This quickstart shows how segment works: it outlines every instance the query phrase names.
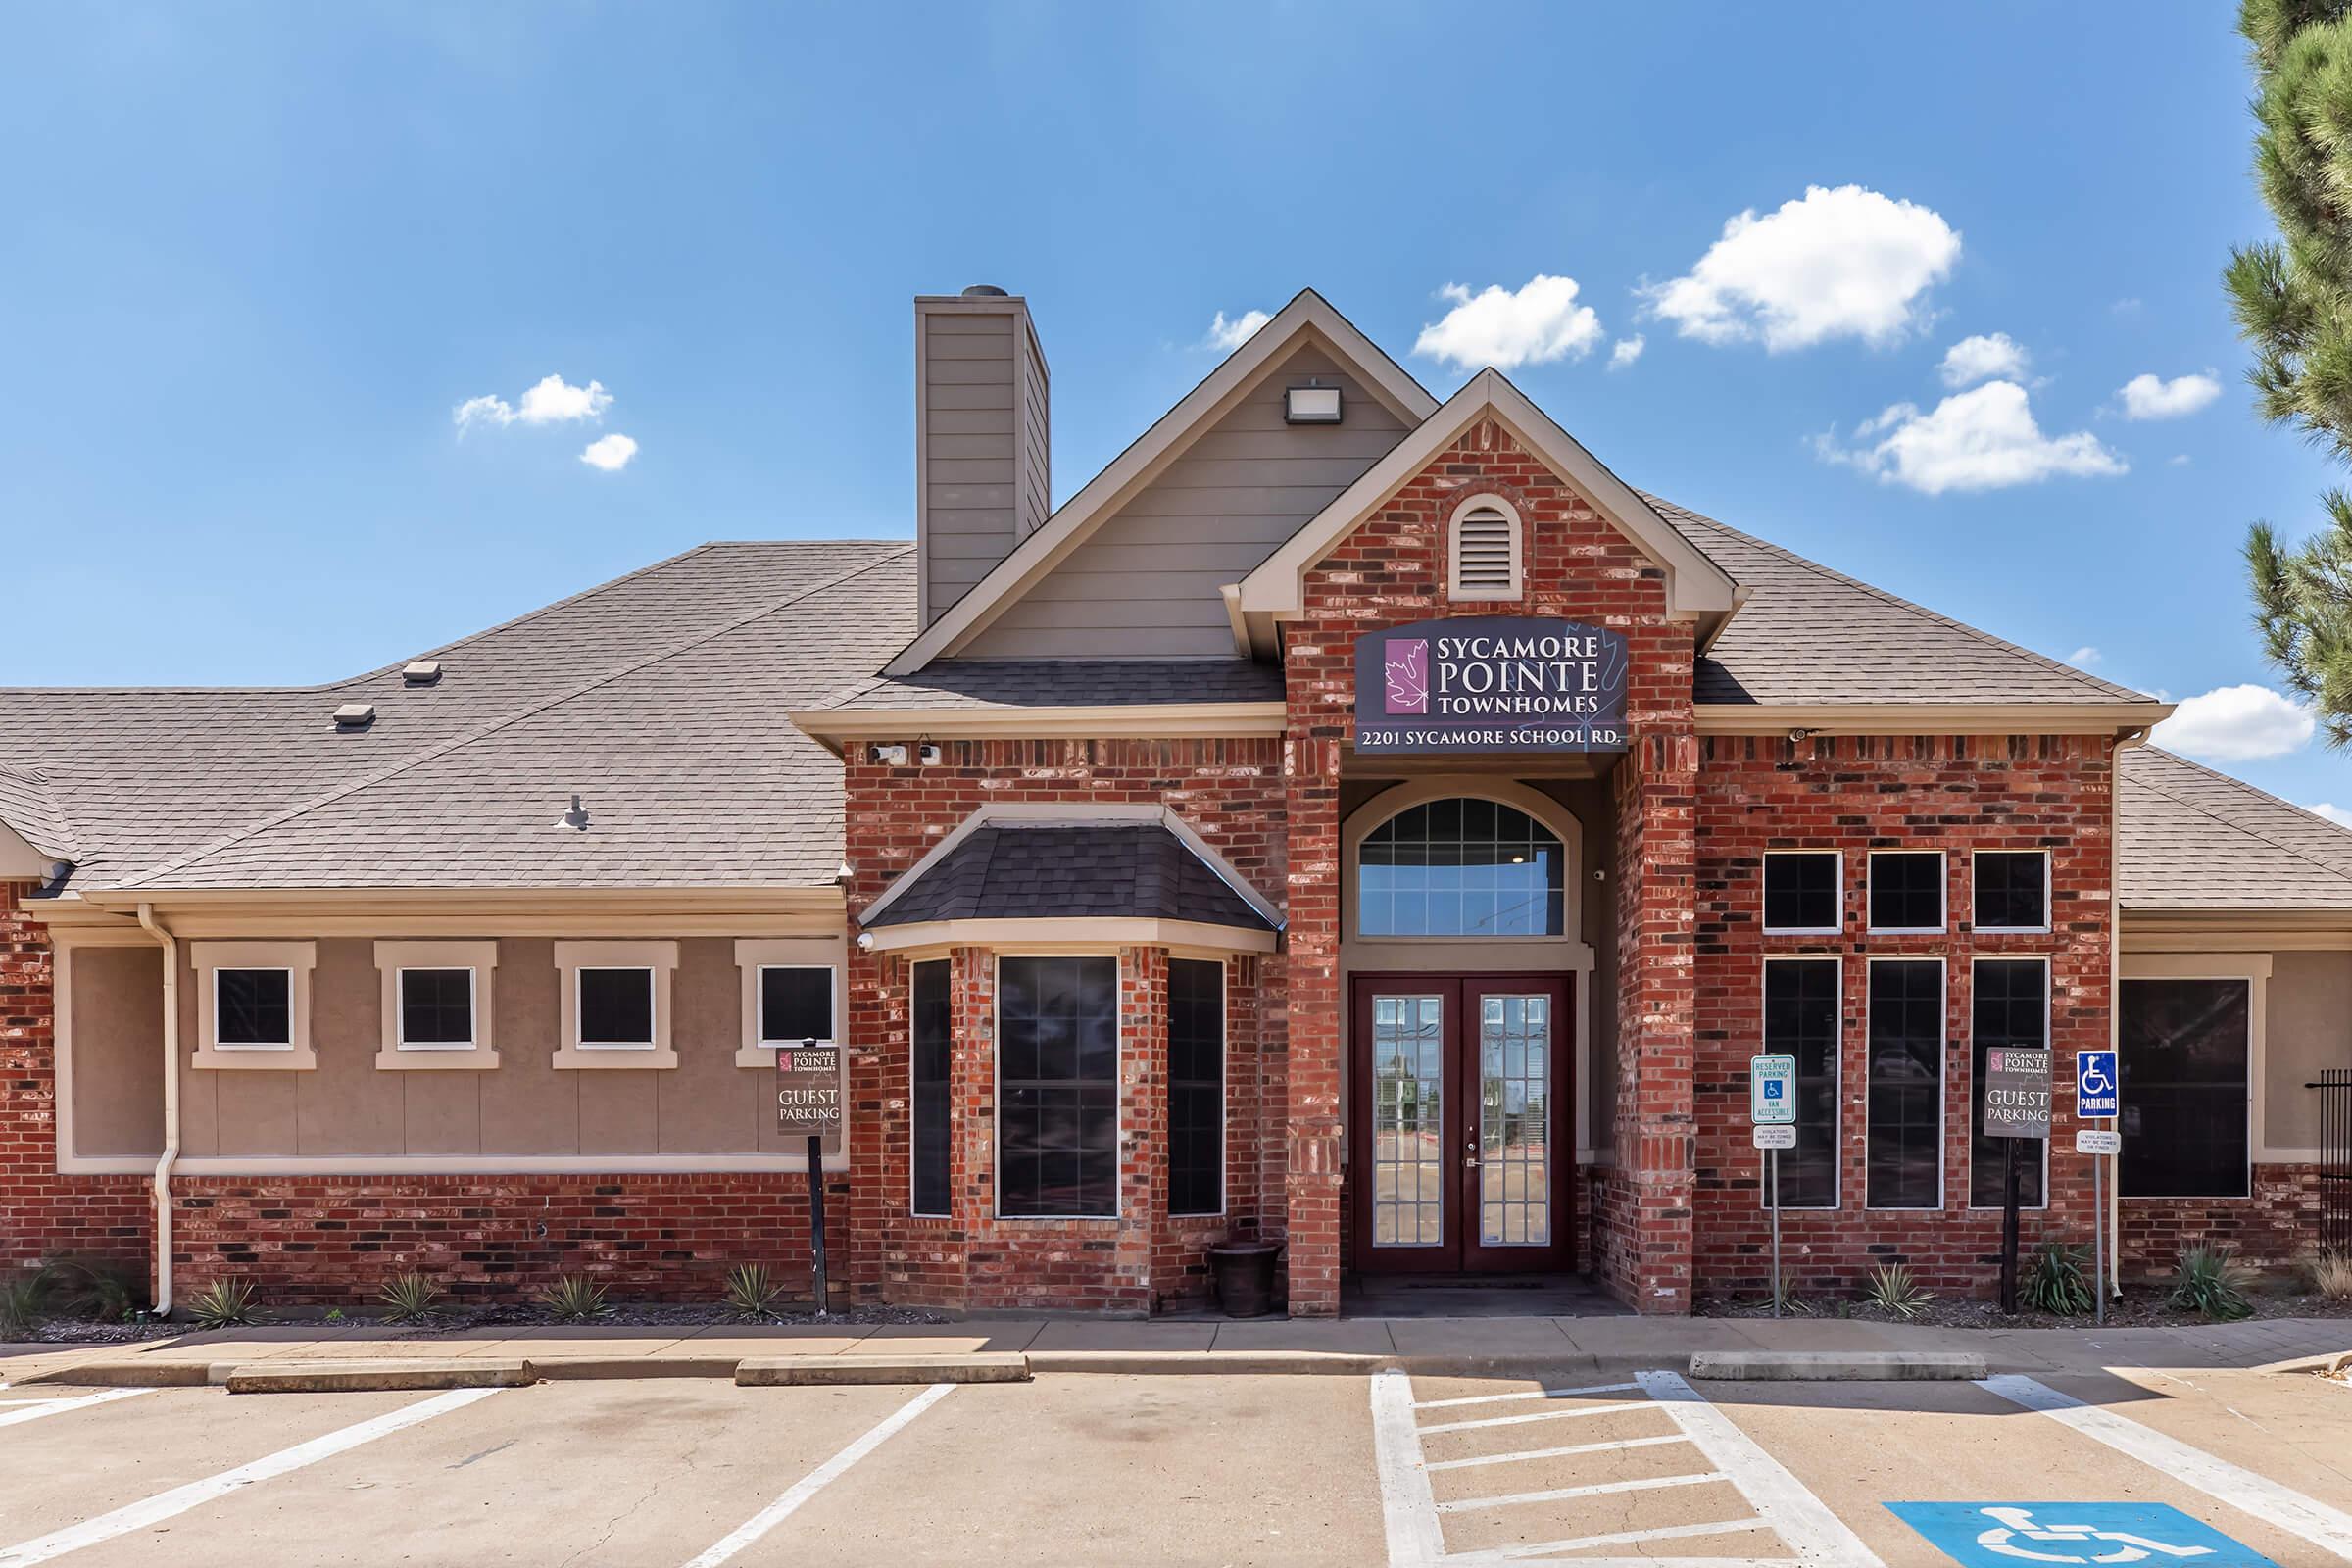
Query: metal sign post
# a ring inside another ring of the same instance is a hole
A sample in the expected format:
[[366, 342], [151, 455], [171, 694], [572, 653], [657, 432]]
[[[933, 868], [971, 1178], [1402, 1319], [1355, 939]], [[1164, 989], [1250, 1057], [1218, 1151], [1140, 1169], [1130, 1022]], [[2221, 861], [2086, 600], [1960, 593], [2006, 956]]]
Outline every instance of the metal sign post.
[[829, 1306], [822, 1160], [825, 1136], [840, 1133], [843, 1123], [842, 1054], [838, 1047], [822, 1046], [810, 1038], [800, 1047], [777, 1050], [778, 1088], [778, 1133], [787, 1136], [799, 1134], [806, 1138], [812, 1250], [812, 1290], [816, 1315], [823, 1318]]
[[1781, 1260], [1780, 1212], [1778, 1185], [1778, 1152], [1795, 1146], [1795, 1058], [1788, 1054], [1760, 1054], [1750, 1057], [1752, 1144], [1764, 1153], [1763, 1179], [1766, 1185], [1771, 1230], [1772, 1282], [1772, 1316], [1782, 1317], [1784, 1294]]
[[[2105, 1159], [2120, 1152], [2120, 1133], [2112, 1127], [2106, 1129], [2079, 1128], [2075, 1137], [2078, 1152], [2091, 1156], [2094, 1188], [2094, 1325], [2103, 1326], [2106, 1296], [2106, 1204], [2104, 1195]], [[2120, 1094], [2117, 1051], [2108, 1049], [2077, 1052], [2076, 1108], [2079, 1119], [2111, 1119], [2120, 1115]]]

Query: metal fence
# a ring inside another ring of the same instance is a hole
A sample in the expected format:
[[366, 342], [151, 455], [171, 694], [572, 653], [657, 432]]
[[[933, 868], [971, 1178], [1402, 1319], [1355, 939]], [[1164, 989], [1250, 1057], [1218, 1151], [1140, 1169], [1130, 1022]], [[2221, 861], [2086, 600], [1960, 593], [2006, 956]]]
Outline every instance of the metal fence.
[[2352, 1251], [2352, 1069], [2328, 1069], [2304, 1087], [2321, 1095], [2320, 1231], [2320, 1245], [2326, 1249]]

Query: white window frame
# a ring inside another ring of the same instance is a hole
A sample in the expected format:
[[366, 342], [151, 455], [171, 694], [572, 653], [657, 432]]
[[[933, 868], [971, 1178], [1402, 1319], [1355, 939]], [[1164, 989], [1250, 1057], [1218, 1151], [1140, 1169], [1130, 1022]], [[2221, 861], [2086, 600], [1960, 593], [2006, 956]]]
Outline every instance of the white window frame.
[[1022, 1214], [1006, 1212], [1004, 1206], [1003, 1170], [1003, 1108], [1002, 1040], [1003, 965], [1005, 958], [1108, 958], [1114, 964], [1114, 1151], [1124, 1149], [1125, 1068], [1125, 1006], [1126, 963], [1120, 949], [1025, 952], [1016, 950], [992, 954], [991, 1047], [993, 1081], [991, 1200], [992, 1214], [998, 1220], [1024, 1223], [1111, 1225], [1124, 1219], [1124, 1171], [1113, 1178], [1113, 1208], [1108, 1214]]
[[[312, 974], [316, 961], [316, 943], [306, 941], [200, 941], [187, 944], [197, 988], [197, 1042], [189, 1066], [209, 1070], [316, 1070], [317, 1064], [312, 1033]], [[224, 970], [281, 971], [288, 975], [289, 1012], [287, 1043], [222, 1044], [220, 1039], [220, 1001], [216, 975]]]
[[[296, 990], [293, 969], [289, 966], [259, 964], [221, 965], [213, 972], [213, 1050], [221, 1052], [238, 1051], [291, 1052], [295, 1047], [296, 1026], [294, 1020]], [[285, 976], [288, 1011], [287, 1038], [281, 1041], [250, 1041], [228, 1042], [221, 1035], [220, 976], [223, 974], [275, 974]]]
[[[553, 1064], [557, 1069], [618, 1069], [674, 1068], [679, 1064], [672, 1044], [672, 977], [677, 964], [677, 942], [560, 942], [555, 943], [555, 960], [560, 976], [560, 1025]], [[581, 1039], [581, 973], [590, 970], [649, 970], [653, 1039], [649, 1042], [588, 1042]]]
[[[1843, 1204], [1844, 1113], [1843, 1087], [1843, 958], [1838, 955], [1766, 955], [1759, 965], [1757, 994], [1759, 1005], [1758, 1049], [1761, 1054], [1775, 1054], [1761, 1024], [1769, 1004], [1769, 970], [1773, 964], [1831, 964], [1836, 974], [1833, 1013], [1834, 1028], [1832, 1099], [1838, 1120], [1832, 1137], [1834, 1202], [1828, 1205], [1782, 1205], [1781, 1213], [1841, 1213]], [[1758, 1211], [1770, 1213], [1773, 1195], [1759, 1167]]]
[[[1214, 1210], [1178, 1213], [1170, 1207], [1168, 1218], [1178, 1221], [1209, 1221], [1228, 1217], [1231, 1200], [1230, 1159], [1230, 1004], [1228, 962], [1223, 956], [1171, 953], [1167, 959], [1172, 977], [1172, 964], [1177, 961], [1211, 962], [1217, 970], [1218, 1074], [1217, 1162], [1219, 1204]], [[1168, 1087], [1172, 1092], [1174, 1084], [1172, 1066], [1166, 1075]], [[1545, 1097], [1548, 1116], [1551, 1097]]]
[[[1948, 1096], [1951, 1044], [1950, 994], [1950, 960], [1943, 955], [1871, 955], [1866, 960], [1862, 1015], [1863, 1034], [1862, 1154], [1864, 1212], [1910, 1213], [1937, 1213], [1949, 1209], [1948, 1168], [1950, 1105]], [[1932, 1204], [1874, 1204], [1869, 1200], [1868, 1176], [1870, 1165], [1870, 1028], [1871, 979], [1877, 964], [1893, 962], [1915, 963], [1932, 962], [1938, 966], [1938, 1036], [1936, 1093], [1937, 1121], [1936, 1201]]]
[[396, 984], [404, 986], [406, 977], [413, 973], [464, 972], [467, 981], [468, 1038], [461, 1042], [413, 1042], [405, 1036], [405, 992], [399, 996], [400, 1015], [395, 1024], [398, 1048], [403, 1051], [437, 1052], [468, 1052], [476, 1050], [479, 1021], [478, 972], [472, 965], [444, 965], [405, 967], [395, 970]]
[[[1900, 849], [1876, 849], [1867, 851], [1865, 894], [1865, 930], [1871, 935], [1941, 935], [1947, 931], [1950, 923], [1949, 855], [1943, 848]], [[1938, 923], [1933, 926], [1881, 926], [1876, 923], [1875, 899], [1875, 861], [1880, 856], [1912, 856], [1933, 855], [1937, 859]]]
[[773, 1069], [779, 1047], [801, 1045], [801, 1041], [782, 1042], [763, 1040], [760, 973], [767, 968], [828, 968], [831, 972], [831, 1034], [817, 1044], [846, 1047], [845, 1013], [847, 939], [845, 935], [816, 938], [745, 939], [734, 942], [734, 960], [742, 975], [741, 1033], [735, 1055], [736, 1066], [749, 1069]]
[[[379, 1070], [487, 1070], [499, 1064], [494, 1039], [494, 977], [499, 956], [497, 942], [385, 941], [374, 943], [374, 961], [383, 978], [382, 1030], [375, 1064]], [[405, 1038], [404, 977], [413, 970], [466, 970], [469, 977], [471, 1039], [468, 1043], [412, 1043]]]
[[[907, 1213], [910, 1218], [945, 1220], [954, 1218], [954, 1140], [956, 1124], [953, 1102], [954, 1060], [955, 959], [944, 955], [914, 958], [906, 964], [907, 1117]], [[917, 1207], [915, 1195], [916, 1165], [914, 1147], [914, 1092], [913, 1069], [914, 1048], [914, 973], [923, 963], [938, 962], [945, 968], [948, 988], [950, 1065], [949, 1084], [951, 1148], [950, 1152], [948, 1208], [936, 1212]]]
[[2004, 1205], [1997, 1203], [1981, 1205], [1974, 1201], [1974, 1133], [1977, 1098], [1983, 1090], [1977, 1078], [1974, 1010], [1977, 989], [1977, 965], [1988, 962], [2038, 962], [2043, 967], [2043, 1049], [2052, 1052], [2052, 1138], [2039, 1140], [2041, 1163], [2040, 1203], [2020, 1203], [2020, 1212], [2047, 1211], [2052, 1197], [2050, 1148], [2058, 1130], [2057, 1092], [2061, 1085], [2062, 1071], [2052, 1034], [2054, 1017], [2054, 963], [2047, 954], [1973, 954], [1969, 961], [1969, 995], [1970, 1108], [1969, 1134], [1971, 1146], [1967, 1209], [1972, 1212], [2002, 1213]]
[[[1844, 909], [1843, 851], [1836, 849], [1776, 849], [1764, 851], [1759, 872], [1758, 893], [1759, 901], [1758, 909], [1760, 929], [1767, 935], [1784, 936], [1815, 936], [1841, 935], [1844, 930]], [[1833, 895], [1837, 923], [1827, 926], [1776, 926], [1769, 923], [1769, 903], [1768, 890], [1770, 863], [1775, 857], [1814, 857], [1831, 856], [1835, 865]]]
[[[1972, 930], [1979, 934], [2049, 934], [2054, 928], [2053, 894], [2053, 857], [2047, 848], [2017, 850], [1975, 850], [1971, 851], [1969, 903]], [[2034, 926], [2004, 926], [1976, 924], [1977, 899], [1980, 886], [1979, 863], [1985, 854], [2022, 855], [2039, 855], [2042, 866], [2043, 922]]]
[[763, 977], [767, 972], [785, 970], [821, 972], [826, 978], [828, 1026], [825, 1033], [814, 1038], [814, 1044], [821, 1046], [839, 1046], [840, 999], [839, 971], [830, 964], [803, 963], [761, 963], [753, 966], [755, 982], [755, 1011], [754, 1026], [760, 1035], [758, 1045], [768, 1050], [801, 1046], [808, 1043], [808, 1037], [789, 1039], [768, 1037], [764, 1028], [763, 1005]]
[[[1452, 511], [1446, 529], [1448, 600], [1483, 602], [1513, 602], [1525, 597], [1525, 524], [1518, 508], [1504, 497], [1491, 492], [1479, 492], [1461, 501]], [[1509, 583], [1507, 589], [1465, 586], [1462, 580], [1460, 523], [1470, 513], [1489, 509], [1501, 514], [1509, 524]]]
[[[2269, 1150], [2261, 1108], [2267, 1077], [2267, 991], [2275, 961], [2270, 952], [2217, 955], [2149, 954], [2126, 956], [2115, 977], [2113, 1004], [2118, 1010], [2118, 1043], [2120, 1048], [2120, 1011], [2124, 982], [2172, 980], [2244, 983], [2248, 989], [2246, 1082], [2247, 1120], [2245, 1192], [2231, 1196], [2123, 1193], [2120, 1155], [2112, 1175], [2123, 1201], [2243, 1202], [2254, 1198], [2253, 1168], [2264, 1163], [2316, 1163], [2320, 1151]], [[2121, 1116], [2112, 1122], [2121, 1131]]]
[[[654, 1051], [660, 1037], [657, 970], [650, 965], [630, 964], [588, 964], [573, 968], [571, 979], [574, 992], [574, 1025], [569, 1044], [576, 1050], [618, 1051]], [[591, 972], [605, 974], [634, 974], [643, 976], [649, 999], [649, 1025], [646, 1040], [588, 1040], [584, 1032], [584, 976]]]

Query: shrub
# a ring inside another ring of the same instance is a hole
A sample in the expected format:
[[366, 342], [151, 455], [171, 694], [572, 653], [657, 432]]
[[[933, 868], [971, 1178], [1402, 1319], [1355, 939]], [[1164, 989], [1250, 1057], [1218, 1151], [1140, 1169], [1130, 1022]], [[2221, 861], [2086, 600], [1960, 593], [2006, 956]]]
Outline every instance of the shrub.
[[46, 1270], [27, 1270], [0, 1281], [0, 1342], [28, 1340], [44, 1318], [50, 1280]]
[[137, 1287], [128, 1275], [111, 1267], [69, 1258], [54, 1262], [47, 1271], [69, 1311], [103, 1322], [126, 1322], [138, 1315]]
[[1898, 1263], [1875, 1267], [1869, 1276], [1865, 1295], [1871, 1304], [1906, 1321], [1915, 1318], [1934, 1298], [1933, 1294], [1922, 1288], [1907, 1265]]
[[745, 1318], [761, 1319], [774, 1316], [784, 1293], [784, 1287], [775, 1279], [766, 1265], [760, 1263], [742, 1263], [729, 1270], [726, 1283], [725, 1299], [730, 1309]]
[[2254, 1309], [2245, 1293], [2250, 1278], [2245, 1269], [2234, 1261], [2226, 1248], [2198, 1246], [2181, 1250], [2167, 1299], [2174, 1308], [2194, 1311], [2211, 1321], [2230, 1321], [2249, 1316]]
[[2037, 1248], [2021, 1282], [2021, 1297], [2029, 1309], [2064, 1316], [2085, 1314], [2095, 1307], [2094, 1290], [2086, 1275], [2088, 1250], [2081, 1245], [2046, 1240]]
[[428, 1323], [436, 1314], [445, 1293], [441, 1287], [419, 1272], [410, 1271], [393, 1276], [382, 1285], [377, 1293], [387, 1322], [406, 1324]]
[[2312, 1288], [2321, 1296], [2330, 1300], [2341, 1301], [2352, 1300], [2352, 1251], [2337, 1250], [2325, 1250], [2318, 1254], [2311, 1266]]
[[189, 1315], [201, 1327], [207, 1329], [253, 1325], [263, 1319], [256, 1288], [251, 1281], [241, 1278], [225, 1278], [212, 1282], [197, 1292], [185, 1304]]
[[609, 1311], [604, 1285], [585, 1275], [565, 1274], [533, 1294], [532, 1301], [558, 1322], [575, 1323], [588, 1322], [606, 1315]]

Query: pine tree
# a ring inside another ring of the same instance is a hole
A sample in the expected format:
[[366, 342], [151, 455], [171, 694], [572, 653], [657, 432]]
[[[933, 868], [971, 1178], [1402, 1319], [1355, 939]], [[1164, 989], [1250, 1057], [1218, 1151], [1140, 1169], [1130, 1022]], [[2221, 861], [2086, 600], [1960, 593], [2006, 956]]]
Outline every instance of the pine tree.
[[[2241, 0], [2240, 30], [2251, 45], [2257, 83], [2256, 178], [2279, 227], [2279, 239], [2236, 249], [2225, 275], [2239, 327], [2255, 353], [2250, 378], [2265, 418], [2291, 426], [2352, 463], [2352, 0]], [[2253, 525], [2245, 549], [2259, 627], [2268, 657], [2281, 669], [2290, 688], [2314, 705], [2331, 745], [2352, 747], [2352, 498], [2338, 489], [2323, 498], [2329, 523], [2300, 546], [2284, 547], [2267, 522]]]

